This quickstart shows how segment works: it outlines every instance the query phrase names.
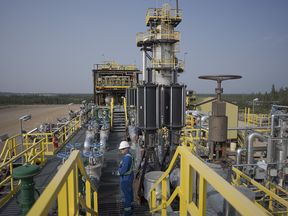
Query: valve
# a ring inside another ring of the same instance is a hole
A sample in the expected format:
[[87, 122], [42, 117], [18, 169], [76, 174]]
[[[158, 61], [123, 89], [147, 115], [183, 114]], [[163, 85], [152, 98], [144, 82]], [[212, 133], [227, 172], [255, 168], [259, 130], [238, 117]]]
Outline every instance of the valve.
[[217, 101], [219, 102], [221, 99], [221, 93], [223, 93], [223, 88], [221, 88], [221, 82], [225, 80], [234, 79], [241, 79], [242, 77], [243, 76], [235, 75], [206, 75], [204, 76], [200, 76], [197, 78], [202, 79], [208, 79], [217, 81], [217, 87], [219, 87], [215, 89], [215, 93], [217, 93]]
[[226, 104], [225, 102], [221, 102], [221, 93], [223, 93], [223, 88], [221, 88], [221, 82], [225, 80], [234, 79], [238, 79], [242, 78], [242, 76], [234, 75], [208, 75], [206, 76], [200, 76], [197, 78], [202, 79], [208, 79], [217, 81], [217, 89], [216, 87], [215, 92], [217, 95], [217, 101], [213, 102], [212, 103], [212, 114], [209, 118], [209, 138], [208, 149], [208, 155], [211, 159], [215, 159], [226, 158], [226, 145], [227, 137], [228, 119], [226, 115]]
[[35, 184], [33, 177], [40, 173], [40, 167], [37, 165], [25, 165], [14, 169], [12, 174], [10, 175], [14, 178], [20, 179], [21, 181], [21, 185], [20, 183], [19, 187], [21, 191], [21, 197], [20, 204], [17, 198], [19, 191], [17, 192], [16, 197], [16, 202], [22, 210], [22, 215], [26, 215], [35, 202], [34, 191], [36, 191], [40, 197], [40, 193], [34, 188]]

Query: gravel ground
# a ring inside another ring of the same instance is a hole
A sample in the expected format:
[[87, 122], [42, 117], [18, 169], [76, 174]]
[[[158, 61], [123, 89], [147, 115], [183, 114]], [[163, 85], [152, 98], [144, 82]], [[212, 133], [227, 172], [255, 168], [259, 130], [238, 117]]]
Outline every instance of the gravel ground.
[[[48, 122], [48, 123], [57, 122], [57, 118], [61, 119], [63, 117], [68, 117], [68, 105], [17, 105], [13, 106], [0, 106], [0, 136], [6, 134], [10, 137], [14, 136], [20, 133], [20, 125], [19, 118], [28, 114], [31, 114], [32, 118], [27, 122], [22, 121], [22, 129], [26, 131], [30, 131], [39, 125], [39, 123], [43, 123]], [[79, 109], [81, 105], [74, 105], [69, 108], [74, 111]], [[1, 150], [5, 142], [0, 142], [0, 148]]]

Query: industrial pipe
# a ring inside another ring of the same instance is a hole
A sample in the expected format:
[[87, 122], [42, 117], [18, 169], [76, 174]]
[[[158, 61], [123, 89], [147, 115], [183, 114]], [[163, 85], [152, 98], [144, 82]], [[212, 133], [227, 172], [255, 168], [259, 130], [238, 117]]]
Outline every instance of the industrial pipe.
[[204, 123], [209, 117], [209, 115], [206, 115], [202, 116], [201, 120], [201, 124], [204, 125]]
[[[248, 148], [245, 147], [237, 149], [236, 158], [236, 163], [237, 165], [241, 164], [241, 155], [244, 151], [245, 153], [247, 149]], [[267, 151], [267, 146], [260, 146], [258, 147], [253, 147], [253, 151]]]
[[272, 137], [273, 137], [274, 131], [274, 123], [275, 117], [288, 117], [288, 114], [273, 114], [271, 118], [271, 134], [270, 132], [271, 136]]
[[267, 150], [268, 150], [267, 155], [267, 162], [270, 163], [268, 162], [273, 162], [272, 159], [273, 144], [273, 140], [270, 138], [273, 138], [274, 134], [274, 126], [275, 128], [274, 123], [275, 117], [288, 117], [288, 114], [273, 114], [271, 117], [271, 134], [270, 132], [271, 137], [269, 138]]
[[271, 127], [269, 126], [259, 126], [255, 127], [229, 127], [228, 130], [246, 130], [261, 129], [268, 129]]
[[[267, 138], [265, 137], [260, 133], [255, 131], [255, 132], [250, 133], [248, 136], [247, 154], [246, 163], [249, 164], [253, 163], [253, 142], [254, 138], [256, 138], [261, 142], [267, 142]], [[266, 149], [268, 148], [265, 145]]]

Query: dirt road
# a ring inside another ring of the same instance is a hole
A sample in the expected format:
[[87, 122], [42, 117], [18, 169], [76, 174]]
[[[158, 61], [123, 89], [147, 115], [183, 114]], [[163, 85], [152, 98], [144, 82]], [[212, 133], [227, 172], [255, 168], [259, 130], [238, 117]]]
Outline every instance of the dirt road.
[[[32, 118], [27, 122], [22, 121], [22, 129], [26, 131], [30, 131], [39, 125], [36, 123], [44, 123], [47, 121], [48, 123], [57, 122], [57, 118], [61, 119], [63, 117], [68, 117], [68, 105], [19, 105], [17, 106], [0, 106], [0, 135], [8, 134], [9, 138], [20, 133], [20, 125], [19, 118], [26, 115], [31, 114]], [[74, 111], [79, 109], [81, 105], [74, 105], [69, 108]], [[3, 142], [0, 142], [1, 146]]]

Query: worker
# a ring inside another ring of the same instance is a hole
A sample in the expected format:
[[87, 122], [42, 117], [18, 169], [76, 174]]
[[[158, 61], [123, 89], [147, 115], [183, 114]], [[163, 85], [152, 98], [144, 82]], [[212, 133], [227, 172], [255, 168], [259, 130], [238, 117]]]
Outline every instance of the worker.
[[118, 170], [112, 172], [112, 175], [115, 175], [120, 176], [120, 184], [121, 196], [124, 209], [124, 215], [126, 216], [131, 215], [134, 210], [134, 206], [133, 189], [132, 185], [133, 185], [134, 176], [133, 167], [134, 159], [132, 155], [129, 150], [130, 148], [129, 143], [126, 141], [122, 141], [120, 144], [119, 149], [124, 156], [123, 157], [119, 165], [119, 166]]

